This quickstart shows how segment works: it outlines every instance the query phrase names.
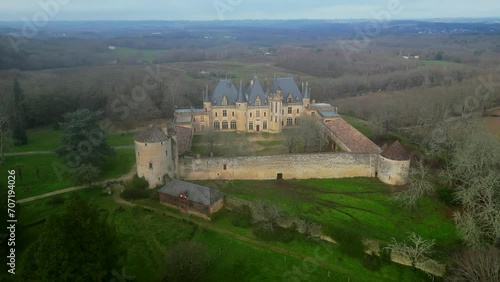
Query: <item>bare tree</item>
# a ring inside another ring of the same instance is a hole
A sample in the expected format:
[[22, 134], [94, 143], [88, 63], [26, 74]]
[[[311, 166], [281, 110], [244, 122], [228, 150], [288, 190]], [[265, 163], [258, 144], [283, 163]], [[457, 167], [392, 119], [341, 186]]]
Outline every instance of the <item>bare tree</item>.
[[424, 165], [422, 160], [418, 160], [416, 164], [410, 168], [409, 177], [409, 187], [407, 190], [393, 194], [391, 199], [400, 205], [409, 209], [410, 210], [414, 209], [417, 205], [419, 200], [425, 195], [434, 192], [434, 188], [433, 184], [429, 181], [430, 175], [430, 169]]
[[455, 255], [448, 265], [448, 270], [446, 278], [445, 276], [445, 281], [456, 282], [495, 282], [500, 281], [500, 250], [493, 247], [487, 249], [473, 250], [467, 250]]
[[203, 142], [208, 143], [210, 152], [209, 152], [211, 157], [213, 157], [214, 153], [214, 146], [217, 141], [219, 137], [219, 133], [216, 131], [211, 127], [209, 127], [209, 129], [205, 132], [204, 133], [202, 138]]
[[412, 232], [408, 237], [408, 243], [405, 241], [399, 242], [394, 238], [392, 238], [391, 242], [387, 247], [392, 253], [400, 255], [410, 260], [414, 269], [416, 265], [426, 263], [433, 260], [429, 256], [433, 253], [433, 249], [435, 242], [434, 240], [427, 240], [416, 234]]

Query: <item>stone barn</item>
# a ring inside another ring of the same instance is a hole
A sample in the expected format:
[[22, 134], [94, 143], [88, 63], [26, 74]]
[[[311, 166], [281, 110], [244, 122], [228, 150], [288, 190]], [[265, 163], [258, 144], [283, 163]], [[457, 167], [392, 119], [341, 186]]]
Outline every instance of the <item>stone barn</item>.
[[178, 180], [173, 180], [168, 183], [158, 191], [160, 200], [160, 202], [168, 206], [174, 207], [184, 212], [191, 213], [205, 217], [207, 217], [221, 209], [223, 207], [224, 193], [220, 191], [207, 187], [191, 183]]

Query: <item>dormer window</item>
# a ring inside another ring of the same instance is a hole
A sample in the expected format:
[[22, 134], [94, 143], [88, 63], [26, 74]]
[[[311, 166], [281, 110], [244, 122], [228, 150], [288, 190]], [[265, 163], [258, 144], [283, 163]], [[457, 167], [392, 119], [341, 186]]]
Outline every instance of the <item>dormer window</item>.
[[293, 97], [291, 93], [290, 93], [287, 98], [287, 102], [289, 103], [293, 102]]
[[222, 100], [222, 106], [227, 106], [228, 102], [226, 97], [224, 96]]
[[255, 101], [255, 105], [257, 106], [261, 106], [261, 101], [259, 97], [257, 97]]

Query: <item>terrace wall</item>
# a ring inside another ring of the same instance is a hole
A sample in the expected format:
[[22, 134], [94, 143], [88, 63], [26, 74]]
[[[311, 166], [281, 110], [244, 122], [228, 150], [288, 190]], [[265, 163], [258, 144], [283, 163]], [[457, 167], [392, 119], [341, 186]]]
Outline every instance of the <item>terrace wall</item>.
[[221, 157], [217, 158], [206, 158], [200, 159], [186, 158], [180, 161], [179, 172], [181, 177], [186, 180], [213, 180], [217, 179], [228, 180], [240, 179], [245, 180], [268, 180], [277, 179], [277, 175], [281, 173], [284, 179], [305, 179], [365, 177], [374, 177], [378, 163], [379, 155], [375, 154], [331, 153], [324, 153], [322, 154], [298, 154], [267, 156], [259, 156], [228, 158]]

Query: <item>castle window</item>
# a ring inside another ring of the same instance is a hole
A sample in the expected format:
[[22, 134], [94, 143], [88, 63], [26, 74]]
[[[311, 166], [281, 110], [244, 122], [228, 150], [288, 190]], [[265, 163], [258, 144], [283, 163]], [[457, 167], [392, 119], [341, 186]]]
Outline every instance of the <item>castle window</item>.
[[264, 117], [267, 117], [267, 112], [264, 112]]
[[249, 130], [253, 130], [253, 123], [251, 120], [249, 123]]
[[257, 106], [261, 106], [261, 101], [259, 97], [257, 97], [255, 101], [255, 105]]
[[227, 110], [223, 110], [223, 117], [227, 117]]
[[152, 170], [153, 168], [153, 164], [151, 161], [149, 164], [149, 169]]
[[203, 116], [201, 116], [201, 122], [204, 122], [205, 121], [205, 117]]
[[259, 118], [260, 118], [260, 110], [257, 110], [256, 113], [256, 117]]
[[208, 112], [208, 108], [205, 108], [205, 112]]
[[233, 118], [235, 116], [235, 112], [233, 110], [232, 115]]
[[220, 122], [218, 121], [214, 121], [214, 128], [215, 130], [219, 130], [220, 128]]
[[300, 120], [301, 119], [297, 118], [295, 120], [295, 125], [298, 125], [296, 126], [300, 125]]
[[193, 117], [193, 122], [196, 122], [196, 118]]
[[293, 97], [291, 93], [290, 93], [287, 98], [287, 102], [290, 103], [294, 102], [293, 101]]
[[301, 113], [300, 112], [300, 109], [297, 109], [297, 114]]
[[148, 144], [146, 142], [145, 144], [146, 148]]
[[218, 113], [216, 111], [215, 113], [215, 117], [218, 117]]
[[275, 115], [275, 123], [277, 123], [277, 117]]
[[275, 113], [278, 113], [278, 110], [277, 103], [275, 103]]
[[250, 113], [250, 117], [252, 117], [253, 113], [251, 111]]
[[225, 163], [223, 166], [224, 171], [225, 170], [227, 170], [227, 165]]
[[222, 100], [222, 106], [227, 106], [228, 102], [226, 97], [224, 96]]
[[137, 156], [139, 157], [140, 156], [140, 152], [137, 152]]
[[161, 145], [165, 145], [164, 144], [163, 140], [161, 143], [160, 141]]
[[222, 124], [222, 128], [223, 130], [227, 130], [228, 128], [228, 122], [227, 121], [223, 121]]
[[289, 117], [288, 119], [287, 117], [287, 126], [293, 126], [293, 119]]
[[232, 129], [236, 129], [236, 121], [234, 120], [232, 120], [230, 124], [231, 128]]
[[166, 154], [168, 157], [168, 150], [166, 150]]
[[292, 114], [292, 107], [288, 107], [288, 114]]
[[263, 130], [267, 130], [268, 129], [268, 125], [267, 121], [263, 121]]

